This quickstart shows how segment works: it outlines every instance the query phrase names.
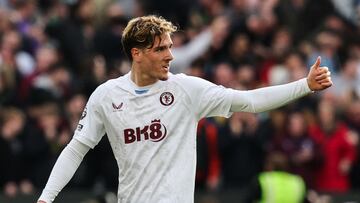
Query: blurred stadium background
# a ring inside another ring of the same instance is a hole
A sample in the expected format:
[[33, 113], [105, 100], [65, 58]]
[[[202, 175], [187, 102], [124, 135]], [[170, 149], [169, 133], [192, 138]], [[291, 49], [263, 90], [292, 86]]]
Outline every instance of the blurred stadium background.
[[[121, 49], [121, 33], [130, 17], [152, 14], [161, 15], [175, 23], [180, 29], [173, 37], [175, 59], [170, 70], [175, 73], [181, 72], [205, 78], [219, 85], [244, 90], [285, 83], [305, 77], [310, 66], [319, 54], [322, 58], [322, 65], [331, 68], [334, 86], [321, 93], [313, 94], [274, 111], [258, 114], [237, 113], [230, 119], [214, 118], [201, 120], [198, 130], [198, 166], [196, 178], [196, 202], [244, 202], [260, 174], [267, 169], [266, 161], [269, 154], [281, 152], [285, 155], [288, 172], [301, 176], [307, 185], [308, 192], [307, 197], [310, 202], [360, 202], [360, 166], [359, 162], [360, 98], [360, 0], [355, 0], [125, 0], [0, 0], [0, 202], [35, 202], [45, 184], [56, 158], [71, 138], [88, 97], [97, 86], [108, 79], [124, 75], [129, 69], [129, 64]], [[97, 147], [89, 152], [73, 178], [55, 202], [116, 202], [117, 168], [106, 136]]]

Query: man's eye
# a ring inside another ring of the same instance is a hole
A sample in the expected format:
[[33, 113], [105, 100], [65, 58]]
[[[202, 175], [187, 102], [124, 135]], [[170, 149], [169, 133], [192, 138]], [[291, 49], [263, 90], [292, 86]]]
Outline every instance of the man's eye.
[[164, 50], [166, 48], [162, 47], [160, 47], [155, 50], [156, 52], [160, 52]]

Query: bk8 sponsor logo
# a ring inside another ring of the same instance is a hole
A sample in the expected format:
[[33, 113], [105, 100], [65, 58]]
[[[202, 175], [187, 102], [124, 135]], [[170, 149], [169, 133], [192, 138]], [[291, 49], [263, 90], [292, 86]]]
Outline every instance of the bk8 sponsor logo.
[[165, 126], [161, 123], [160, 119], [158, 120], [154, 119], [156, 120], [151, 121], [151, 125], [146, 125], [143, 127], [136, 127], [135, 129], [131, 128], [124, 129], [124, 138], [125, 144], [129, 144], [134, 142], [138, 142], [144, 140], [149, 140], [153, 142], [158, 142], [162, 140], [166, 137], [167, 133], [167, 130]]

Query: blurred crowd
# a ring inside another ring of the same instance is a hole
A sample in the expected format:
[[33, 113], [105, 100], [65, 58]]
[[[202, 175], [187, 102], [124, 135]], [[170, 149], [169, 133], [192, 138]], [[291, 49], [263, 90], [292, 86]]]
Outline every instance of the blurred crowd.
[[[360, 0], [178, 0], [174, 1], [162, 0], [0, 0], [0, 186], [4, 194], [11, 197], [20, 193], [31, 194], [43, 189], [56, 158], [70, 140], [89, 96], [98, 85], [109, 79], [118, 77], [128, 72], [130, 68], [121, 46], [121, 34], [129, 18], [149, 14], [160, 15], [173, 22], [180, 28], [173, 36], [173, 54], [175, 58], [171, 66], [171, 72], [198, 76], [229, 88], [245, 90], [286, 83], [305, 77], [317, 56], [321, 56], [323, 66], [328, 66], [331, 71], [334, 86], [323, 92], [312, 94], [282, 108], [260, 114], [236, 113], [229, 119], [215, 118], [201, 120], [198, 129], [198, 166], [196, 178], [196, 191], [218, 191], [235, 188], [244, 189], [263, 171], [267, 156], [273, 152], [286, 154], [290, 172], [301, 176], [309, 189], [316, 191], [343, 193], [360, 188], [359, 136], [360, 126]], [[106, 135], [96, 148], [89, 152], [67, 188], [85, 188], [100, 193], [107, 190], [117, 190], [117, 168]]]

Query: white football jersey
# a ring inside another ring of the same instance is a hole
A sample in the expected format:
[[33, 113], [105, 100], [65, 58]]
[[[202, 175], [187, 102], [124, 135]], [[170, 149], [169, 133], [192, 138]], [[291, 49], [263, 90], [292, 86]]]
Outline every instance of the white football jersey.
[[182, 74], [174, 75], [169, 73], [169, 79], [165, 81], [160, 81], [148, 87], [148, 91], [138, 95], [135, 91], [143, 91], [130, 80], [130, 73], [126, 75], [109, 81], [99, 86], [90, 97], [75, 133], [74, 138], [91, 147], [95, 147], [105, 133], [107, 134], [119, 168], [118, 203], [186, 203], [193, 202], [194, 194], [196, 163], [196, 133], [198, 121], [203, 117], [216, 116], [229, 117], [232, 98], [231, 90], [216, 85], [200, 78], [188, 76]]

